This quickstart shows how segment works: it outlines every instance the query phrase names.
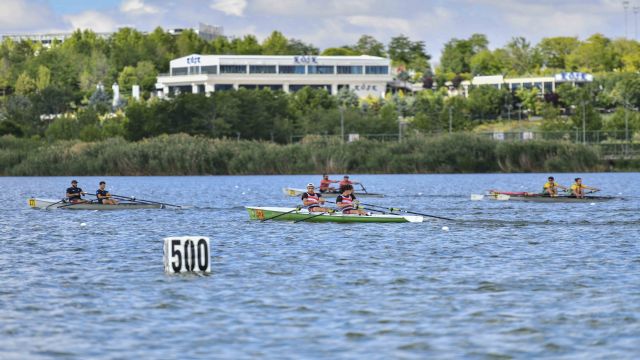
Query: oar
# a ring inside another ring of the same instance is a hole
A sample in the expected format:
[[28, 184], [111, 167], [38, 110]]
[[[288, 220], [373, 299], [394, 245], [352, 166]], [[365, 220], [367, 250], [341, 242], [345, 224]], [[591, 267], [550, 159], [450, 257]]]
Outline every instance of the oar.
[[175, 207], [179, 208], [183, 208], [183, 206], [160, 202], [153, 201], [141, 199], [138, 199], [134, 197], [129, 197], [113, 194], [110, 196], [131, 201], [144, 202], [152, 204], [157, 204], [167, 206]]
[[63, 199], [59, 201], [51, 204], [47, 206], [46, 206], [44, 210], [48, 210], [49, 208], [50, 207], [57, 204], [61, 203], [65, 201], [65, 199]]
[[[445, 220], [452, 221], [457, 221], [454, 219], [432, 215], [421, 213], [414, 212], [398, 208], [387, 208], [391, 211], [398, 211], [410, 214], [418, 215], [428, 217]], [[371, 204], [360, 203], [363, 205], [367, 206], [371, 206], [381, 208], [385, 208], [385, 207], [380, 206]]]
[[[363, 205], [365, 204], [359, 203], [357, 204], [357, 208], [361, 208], [366, 210], [378, 212], [383, 214], [387, 214], [385, 213], [387, 212], [376, 209], [369, 208], [362, 206], [362, 207], [358, 205]], [[331, 203], [336, 204], [336, 202], [329, 200], [327, 200], [325, 201]]]
[[359, 183], [359, 184], [364, 192], [368, 194], [368, 192], [362, 183]]
[[90, 204], [94, 202], [94, 200], [85, 201], [87, 200], [80, 202], [76, 202], [74, 203], [72, 202], [59, 206], [58, 209], [66, 207], [69, 207], [75, 205], [86, 204]]
[[282, 216], [292, 213], [292, 212], [300, 210], [300, 207], [297, 207], [292, 210], [275, 216], [268, 218], [260, 220], [262, 222], [269, 220], [271, 220], [279, 217]]
[[322, 212], [318, 214], [308, 217], [306, 217], [302, 219], [294, 221], [294, 223], [296, 223], [312, 219], [319, 216], [327, 214], [327, 212]]

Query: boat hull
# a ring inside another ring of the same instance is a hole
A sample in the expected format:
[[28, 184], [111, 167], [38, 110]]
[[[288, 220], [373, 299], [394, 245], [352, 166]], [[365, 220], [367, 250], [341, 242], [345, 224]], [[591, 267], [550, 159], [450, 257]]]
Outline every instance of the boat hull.
[[387, 214], [374, 214], [370, 216], [366, 216], [351, 214], [344, 214], [338, 213], [318, 215], [321, 213], [310, 213], [305, 210], [295, 210], [295, 208], [275, 207], [246, 207], [249, 214], [250, 219], [255, 220], [266, 220], [272, 218], [275, 220], [290, 221], [321, 222], [354, 223], [393, 223], [416, 222], [423, 222], [423, 216], [406, 216]]
[[28, 204], [31, 208], [38, 209], [52, 209], [75, 210], [106, 210], [110, 211], [117, 210], [128, 210], [151, 209], [160, 209], [165, 207], [160, 204], [136, 203], [126, 202], [122, 202], [116, 205], [107, 205], [96, 203], [79, 203], [73, 204], [66, 202], [60, 202], [59, 200], [49, 199], [28, 198]]
[[[298, 197], [302, 195], [307, 190], [296, 188], [291, 188], [287, 187], [282, 189], [283, 193], [288, 196], [294, 197]], [[383, 198], [385, 194], [365, 192], [354, 191], [354, 195], [359, 198], [361, 197], [366, 198]], [[337, 197], [339, 194], [339, 192], [325, 192], [320, 194], [325, 197]]]
[[578, 198], [571, 196], [564, 196], [564, 195], [552, 197], [537, 193], [515, 192], [490, 192], [487, 196], [489, 199], [496, 200], [528, 201], [529, 202], [558, 203], [586, 203], [610, 201], [617, 198], [606, 196], [586, 196], [583, 198]]

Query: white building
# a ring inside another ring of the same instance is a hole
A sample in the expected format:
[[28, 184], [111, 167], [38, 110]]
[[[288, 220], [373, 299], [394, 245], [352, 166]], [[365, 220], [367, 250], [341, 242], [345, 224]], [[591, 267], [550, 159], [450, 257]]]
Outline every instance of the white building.
[[323, 88], [334, 94], [344, 87], [355, 91], [359, 97], [371, 96], [378, 97], [384, 96], [388, 82], [392, 80], [390, 59], [370, 56], [263, 56], [231, 55], [202, 55], [194, 54], [170, 61], [170, 73], [158, 75], [156, 88], [160, 97], [186, 92], [205, 93], [243, 88], [254, 89], [269, 88], [273, 90], [282, 90], [289, 93], [297, 91], [306, 86], [314, 88]]
[[470, 81], [466, 80], [461, 83], [465, 97], [468, 96], [470, 88], [484, 85], [493, 86], [499, 89], [505, 88], [511, 91], [516, 91], [521, 88], [529, 90], [535, 87], [539, 90], [541, 95], [556, 92], [556, 87], [562, 83], [569, 83], [575, 86], [578, 83], [593, 82], [593, 75], [584, 73], [574, 72], [566, 72], [544, 77], [507, 78], [502, 75], [488, 76], [476, 76]]

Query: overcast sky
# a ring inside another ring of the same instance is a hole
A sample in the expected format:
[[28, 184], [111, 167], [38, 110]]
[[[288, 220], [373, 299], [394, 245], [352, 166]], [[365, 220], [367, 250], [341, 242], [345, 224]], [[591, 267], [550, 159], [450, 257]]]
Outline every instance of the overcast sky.
[[[474, 33], [487, 34], [492, 48], [501, 47], [513, 36], [523, 36], [534, 43], [547, 36], [577, 36], [582, 39], [597, 32], [612, 38], [625, 36], [625, 14], [621, 0], [449, 0], [395, 0], [128, 0], [2, 0], [0, 4], [0, 33], [35, 33], [89, 28], [97, 32], [114, 31], [123, 26], [131, 26], [144, 31], [160, 26], [164, 28], [197, 27], [199, 22], [223, 26], [226, 35], [254, 34], [261, 40], [274, 30], [282, 31], [287, 37], [300, 39], [313, 44], [321, 49], [355, 43], [362, 33], [372, 35], [386, 44], [391, 37], [400, 34], [408, 35], [411, 39], [425, 41], [427, 52], [438, 58], [445, 42], [453, 38], [466, 38]], [[631, 39], [635, 36], [635, 16], [632, 9], [640, 0], [631, 0], [628, 16], [628, 34]]]

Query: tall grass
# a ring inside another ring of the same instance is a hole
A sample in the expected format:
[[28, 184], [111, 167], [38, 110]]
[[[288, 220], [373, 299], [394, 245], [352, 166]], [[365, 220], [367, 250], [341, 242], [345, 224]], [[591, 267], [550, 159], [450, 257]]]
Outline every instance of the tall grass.
[[85, 142], [70, 140], [47, 143], [5, 136], [0, 138], [0, 175], [156, 175], [257, 174], [338, 173], [416, 173], [574, 171], [601, 170], [599, 157], [596, 151], [585, 146], [553, 141], [499, 142], [470, 134], [461, 133], [434, 137], [412, 136], [400, 143], [363, 140], [344, 144], [335, 139], [308, 137], [299, 143], [284, 145], [260, 141], [217, 139], [181, 134], [160, 136], [131, 143], [119, 137], [96, 142]]

